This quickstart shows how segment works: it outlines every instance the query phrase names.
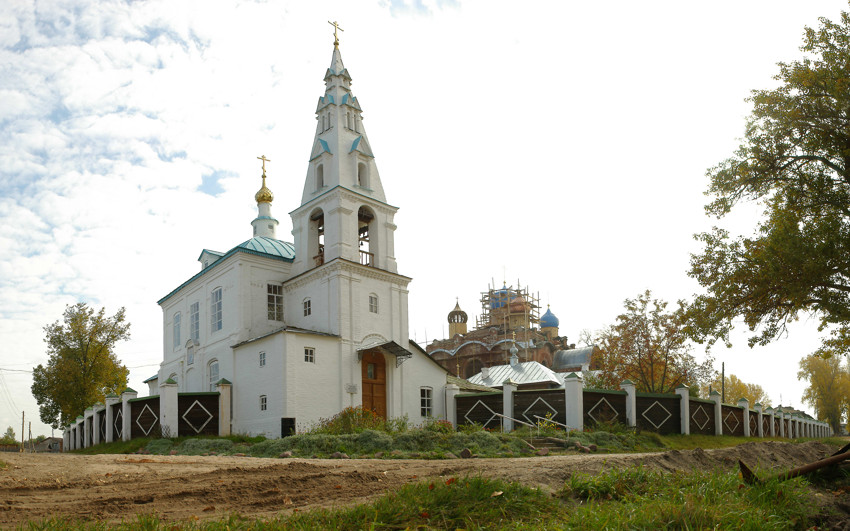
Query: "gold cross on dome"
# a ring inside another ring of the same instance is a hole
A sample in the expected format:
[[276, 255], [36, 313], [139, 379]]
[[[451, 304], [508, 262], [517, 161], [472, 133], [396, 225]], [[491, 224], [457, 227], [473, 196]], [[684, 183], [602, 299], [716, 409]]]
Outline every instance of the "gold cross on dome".
[[334, 46], [338, 46], [339, 43], [337, 31], [344, 31], [339, 25], [336, 21], [332, 22], [328, 21], [330, 25], [334, 26], [335, 30], [334, 31]]
[[262, 160], [262, 167], [263, 177], [267, 176], [266, 175], [265, 164], [266, 162], [270, 162], [272, 160], [265, 158], [264, 154], [259, 157], [257, 157], [258, 160]]

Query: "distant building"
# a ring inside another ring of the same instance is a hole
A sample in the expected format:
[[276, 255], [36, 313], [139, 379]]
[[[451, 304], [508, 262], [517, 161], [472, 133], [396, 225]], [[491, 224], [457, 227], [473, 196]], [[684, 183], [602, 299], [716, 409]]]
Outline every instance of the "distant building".
[[468, 315], [460, 307], [458, 302], [448, 316], [450, 338], [432, 341], [425, 349], [431, 357], [454, 375], [469, 379], [486, 368], [501, 366], [510, 366], [511, 350], [515, 346], [518, 361], [522, 364], [528, 362], [534, 362], [554, 373], [575, 372], [595, 369], [595, 354], [599, 350], [594, 346], [575, 349], [575, 344], [569, 344], [566, 336], [559, 336], [559, 320], [548, 307], [541, 317], [539, 299], [526, 288], [509, 286], [505, 284], [500, 288], [488, 287], [487, 291], [481, 294], [481, 314], [476, 320], [475, 330], [467, 331]]

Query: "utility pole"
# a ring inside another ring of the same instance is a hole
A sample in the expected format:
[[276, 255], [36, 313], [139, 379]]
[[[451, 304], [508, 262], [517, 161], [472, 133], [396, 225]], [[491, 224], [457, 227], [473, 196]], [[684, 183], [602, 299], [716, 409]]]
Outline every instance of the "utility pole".
[[721, 403], [725, 403], [725, 362], [722, 362], [721, 384], [722, 389], [721, 394]]
[[24, 452], [25, 436], [25, 411], [22, 411], [22, 421], [21, 436], [22, 438], [21, 443], [20, 452]]

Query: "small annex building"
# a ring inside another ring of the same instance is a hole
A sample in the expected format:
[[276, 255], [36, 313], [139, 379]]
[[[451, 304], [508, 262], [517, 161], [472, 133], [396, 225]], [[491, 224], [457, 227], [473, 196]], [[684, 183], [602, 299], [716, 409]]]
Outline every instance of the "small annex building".
[[351, 77], [343, 62], [335, 39], [331, 63], [324, 76], [325, 90], [316, 107], [317, 127], [312, 140], [301, 200], [290, 213], [293, 243], [278, 239], [278, 221], [272, 213], [273, 194], [267, 185], [266, 158], [262, 159], [262, 183], [254, 198], [258, 209], [250, 237], [225, 252], [203, 249], [199, 254], [200, 270], [158, 301], [163, 315], [163, 360], [157, 375], [146, 381], [153, 393], [165, 382], [176, 382], [180, 393], [215, 391], [222, 379], [231, 384], [232, 432], [283, 436], [351, 406], [364, 406], [386, 417], [408, 416], [410, 423], [420, 423], [428, 417], [446, 418], [446, 371], [408, 338], [408, 286], [412, 278], [400, 274], [394, 252], [395, 225], [393, 219], [398, 207], [388, 204], [371, 145], [365, 131], [360, 103], [351, 90]]

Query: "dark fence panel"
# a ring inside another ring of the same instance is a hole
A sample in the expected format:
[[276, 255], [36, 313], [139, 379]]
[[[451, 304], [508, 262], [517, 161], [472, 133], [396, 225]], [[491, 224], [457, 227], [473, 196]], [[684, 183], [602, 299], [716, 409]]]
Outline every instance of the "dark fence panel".
[[758, 437], [758, 416], [757, 412], [750, 410], [749, 413], [749, 432], [751, 437]]
[[724, 404], [723, 403], [721, 411], [721, 419], [724, 435], [744, 436], [743, 410], [736, 406]]
[[144, 437], [158, 437], [162, 434], [160, 433], [159, 412], [159, 396], [139, 398], [129, 400], [131, 413], [131, 423], [130, 434], [131, 438]]
[[692, 397], [689, 401], [690, 434], [714, 435], [716, 431], [714, 414], [716, 405], [712, 402], [710, 403], [694, 400]]
[[790, 438], [791, 434], [790, 433], [790, 420], [788, 419], [783, 419], [782, 421], [784, 425], [784, 436]]
[[762, 424], [763, 436], [766, 437], [770, 437], [770, 416], [768, 415], [763, 414], [762, 419]]
[[476, 393], [476, 394], [456, 395], [457, 413], [457, 421], [460, 425], [476, 423], [483, 425], [485, 428], [496, 429], [500, 428], [501, 424], [501, 418], [495, 414], [502, 414], [503, 408], [503, 397], [502, 393]]
[[122, 440], [122, 425], [123, 420], [122, 403], [119, 402], [107, 407], [112, 407], [112, 418], [113, 420], [112, 425], [107, 429], [111, 429], [113, 434], [113, 441], [118, 441]]
[[102, 444], [106, 442], [106, 409], [100, 411], [95, 415], [95, 419], [97, 423], [97, 430], [99, 434], [99, 440]]
[[205, 392], [203, 393], [184, 393], [178, 394], [178, 435], [191, 435], [195, 434], [218, 435], [219, 411], [219, 392]]
[[778, 417], [774, 417], [773, 421], [774, 425], [774, 432], [776, 437], [780, 437], [780, 420]]
[[565, 393], [563, 389], [554, 389], [550, 390], [542, 390], [518, 391], [514, 393], [514, 408], [512, 417], [536, 425], [540, 419], [536, 418], [535, 415], [545, 418], [549, 418], [563, 424], [565, 421], [566, 412], [565, 405]]
[[638, 393], [636, 397], [636, 409], [637, 425], [639, 429], [656, 432], [662, 434], [681, 433], [680, 409], [681, 399], [678, 395], [668, 395], [644, 394]]
[[594, 426], [599, 424], [616, 423], [628, 425], [628, 420], [626, 414], [626, 393], [623, 391], [602, 391], [583, 389], [583, 421], [586, 426]]

